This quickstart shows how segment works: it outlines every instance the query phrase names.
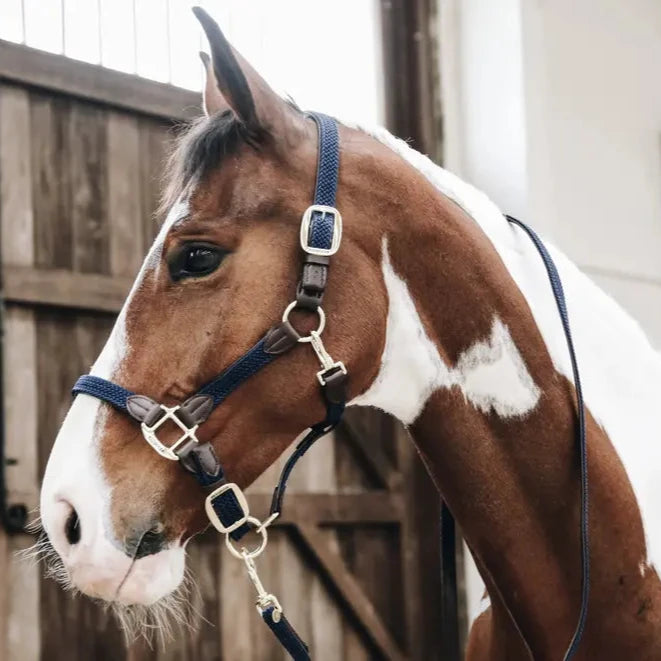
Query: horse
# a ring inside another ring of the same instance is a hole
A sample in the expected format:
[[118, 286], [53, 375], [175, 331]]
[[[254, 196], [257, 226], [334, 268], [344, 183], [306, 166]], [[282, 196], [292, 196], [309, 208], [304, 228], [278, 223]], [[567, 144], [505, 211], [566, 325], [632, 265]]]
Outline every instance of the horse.
[[[524, 231], [510, 224], [491, 200], [384, 130], [341, 121], [338, 126], [339, 166], [336, 207], [342, 214], [341, 247], [329, 262], [318, 258], [316, 276], [323, 275], [326, 330], [312, 352], [297, 346], [252, 375], [200, 424], [193, 443], [190, 423], [147, 434], [127, 413], [82, 390], [76, 395], [52, 448], [41, 490], [40, 511], [48, 552], [62, 580], [87, 595], [120, 605], [158, 609], [177, 590], [185, 574], [185, 544], [210, 523], [204, 504], [209, 494], [192, 475], [162, 455], [183, 434], [188, 445], [212, 448], [236, 497], [281, 455], [300, 431], [323, 419], [327, 409], [319, 393], [317, 357], [340, 357], [349, 377], [345, 384], [347, 405], [378, 407], [405, 424], [440, 494], [456, 518], [487, 590], [471, 627], [465, 656], [471, 661], [563, 658], [581, 606], [580, 467], [576, 457], [577, 392], [567, 347], [544, 265]], [[320, 339], [317, 308], [296, 303], [300, 268], [300, 218], [314, 194], [319, 153], [317, 120], [281, 98], [229, 43], [208, 13], [194, 9], [209, 39], [202, 117], [181, 137], [169, 163], [164, 221], [90, 376], [112, 383], [172, 410], [250, 351], [293, 299], [290, 322], [300, 337]], [[661, 518], [654, 511], [661, 498], [661, 444], [658, 435], [661, 359], [637, 324], [558, 250], [548, 246], [566, 291], [576, 350], [583, 377], [590, 490], [590, 612], [576, 659], [658, 659], [661, 648], [661, 586], [656, 567], [661, 558]]]

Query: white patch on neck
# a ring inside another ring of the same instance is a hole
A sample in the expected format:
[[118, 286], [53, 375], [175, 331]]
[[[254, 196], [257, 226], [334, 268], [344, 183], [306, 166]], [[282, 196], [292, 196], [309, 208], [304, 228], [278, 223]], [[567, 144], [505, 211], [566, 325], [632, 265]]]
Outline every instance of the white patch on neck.
[[[661, 568], [661, 518], [658, 514], [658, 506], [661, 501], [661, 444], [658, 431], [661, 421], [660, 396], [661, 372], [661, 354], [654, 349], [638, 324], [609, 296], [598, 287], [552, 244], [546, 243], [560, 274], [566, 294], [586, 404], [593, 416], [606, 432], [625, 468], [639, 505], [646, 537], [647, 556], [644, 561], [648, 569]], [[511, 227], [498, 207], [483, 193], [437, 165], [383, 128], [362, 127], [348, 121], [347, 125], [364, 131], [399, 155], [426, 178], [440, 192], [458, 204], [480, 227], [492, 243], [527, 302], [557, 371], [574, 383], [566, 343], [544, 266], [531, 241], [523, 232]]]
[[437, 347], [427, 335], [406, 283], [394, 270], [388, 252], [387, 241], [384, 237], [382, 249], [382, 269], [389, 300], [385, 345], [379, 373], [368, 390], [351, 401], [351, 405], [375, 406], [395, 416], [405, 424], [411, 424], [418, 416], [432, 393], [441, 388], [459, 387], [467, 400], [484, 413], [494, 412], [504, 418], [524, 415], [536, 407], [541, 392], [534, 382], [506, 327], [498, 318], [494, 318], [489, 337], [478, 341], [462, 353], [454, 367], [449, 366], [442, 360]]

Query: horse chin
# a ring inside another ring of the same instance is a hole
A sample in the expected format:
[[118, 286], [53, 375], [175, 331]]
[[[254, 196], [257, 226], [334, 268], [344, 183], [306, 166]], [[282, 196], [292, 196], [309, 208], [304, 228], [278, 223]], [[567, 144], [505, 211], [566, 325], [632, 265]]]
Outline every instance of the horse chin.
[[152, 606], [177, 591], [184, 579], [185, 569], [185, 554], [183, 548], [175, 547], [133, 561], [125, 577], [122, 581], [112, 600], [123, 606]]

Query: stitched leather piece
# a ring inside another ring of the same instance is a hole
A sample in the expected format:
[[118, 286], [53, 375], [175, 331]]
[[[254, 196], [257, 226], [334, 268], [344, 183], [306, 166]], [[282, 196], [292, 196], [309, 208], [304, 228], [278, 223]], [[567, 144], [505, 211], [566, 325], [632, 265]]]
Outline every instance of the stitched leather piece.
[[208, 418], [213, 409], [213, 398], [209, 395], [196, 394], [185, 401], [181, 406], [177, 414], [180, 418], [189, 428], [200, 424]]
[[307, 263], [303, 267], [301, 282], [300, 287], [307, 292], [322, 292], [326, 289], [328, 271], [328, 267], [319, 264]]
[[205, 488], [214, 488], [220, 485], [224, 480], [224, 474], [220, 463], [211, 444], [209, 443], [203, 443], [199, 444], [191, 439], [183, 446], [178, 449], [177, 454], [183, 467], [194, 475], [197, 481]]
[[315, 312], [320, 305], [323, 299], [323, 291], [317, 292], [311, 292], [304, 289], [299, 285], [297, 289], [296, 298], [297, 308], [302, 308], [310, 311]]
[[264, 339], [264, 351], [268, 354], [279, 355], [293, 348], [298, 342], [300, 335], [288, 321], [284, 321], [269, 330]]
[[142, 395], [132, 395], [127, 398], [126, 407], [129, 414], [138, 421], [143, 422], [149, 417], [153, 417], [154, 413], [161, 410], [158, 403], [146, 396]]
[[262, 618], [281, 644], [287, 651], [294, 661], [309, 661], [311, 657], [308, 648], [281, 611], [276, 611], [272, 605], [262, 611]]
[[346, 389], [348, 378], [346, 374], [338, 367], [328, 371], [323, 376], [326, 385], [323, 388], [323, 393], [327, 404], [343, 404], [346, 400]]

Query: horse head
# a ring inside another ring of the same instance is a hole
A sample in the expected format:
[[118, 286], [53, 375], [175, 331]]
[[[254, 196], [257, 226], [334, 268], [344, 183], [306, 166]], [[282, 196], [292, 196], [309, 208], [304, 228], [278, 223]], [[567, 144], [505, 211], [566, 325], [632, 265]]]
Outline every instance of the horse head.
[[[91, 369], [91, 376], [111, 381], [167, 406], [176, 406], [244, 354], [278, 320], [295, 296], [300, 269], [300, 217], [312, 200], [318, 156], [317, 128], [313, 120], [276, 94], [230, 44], [207, 13], [196, 11], [210, 42], [211, 57], [201, 54], [207, 75], [203, 98], [205, 115], [183, 134], [170, 160], [163, 223], [102, 352]], [[140, 425], [125, 413], [83, 392], [75, 398], [53, 446], [41, 492], [41, 519], [49, 541], [63, 565], [65, 581], [88, 595], [123, 604], [152, 605], [177, 588], [184, 575], [186, 543], [207, 526], [204, 489], [175, 462], [165, 460], [144, 440]], [[341, 163], [337, 205], [345, 219], [341, 250], [334, 257], [323, 308], [329, 321], [323, 338], [330, 352], [341, 358], [350, 372], [348, 399], [365, 391], [376, 376], [384, 344], [388, 302], [381, 270], [380, 218], [391, 196], [384, 194], [388, 184], [373, 185], [380, 171], [390, 167], [375, 154], [376, 141], [359, 131], [340, 126]], [[300, 345], [241, 385], [196, 431], [200, 443], [210, 443], [231, 482], [245, 488], [279, 457], [301, 430], [323, 418], [324, 407], [315, 374], [319, 369], [314, 353]], [[303, 336], [318, 324], [318, 314], [298, 308], [291, 313], [290, 321]], [[180, 430], [164, 424], [158, 436], [165, 445], [173, 444]]]

